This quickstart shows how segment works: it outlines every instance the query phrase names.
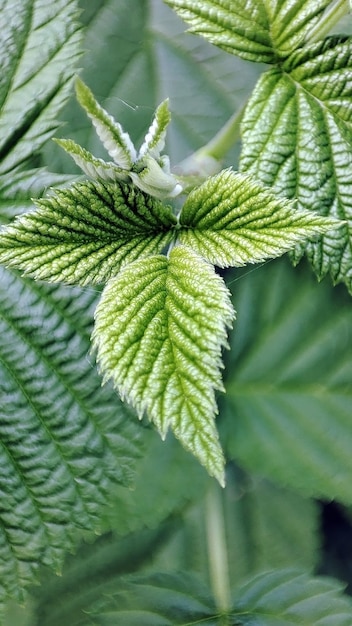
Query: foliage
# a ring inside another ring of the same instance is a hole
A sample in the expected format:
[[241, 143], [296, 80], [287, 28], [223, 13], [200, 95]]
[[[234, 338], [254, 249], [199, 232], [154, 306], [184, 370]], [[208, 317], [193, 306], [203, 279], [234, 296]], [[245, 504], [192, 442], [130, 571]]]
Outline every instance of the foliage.
[[[316, 497], [352, 504], [350, 447], [351, 361], [351, 266], [351, 38], [329, 31], [347, 11], [347, 2], [326, 0], [285, 3], [175, 0], [133, 0], [133, 20], [130, 1], [81, 2], [60, 0], [50, 7], [38, 0], [0, 1], [2, 76], [0, 82], [0, 204], [3, 227], [0, 238], [1, 284], [0, 315], [0, 435], [2, 464], [0, 518], [0, 609], [5, 609], [3, 625], [108, 624], [279, 624], [351, 624], [352, 606], [337, 582], [315, 576], [322, 553]], [[90, 351], [89, 335], [105, 382], [111, 378], [122, 399], [131, 403], [142, 424], [107, 382], [102, 389]], [[205, 467], [225, 488], [221, 494], [199, 465], [167, 433], [169, 428]], [[75, 79], [78, 107], [72, 97], [60, 117], [67, 124], [60, 130], [59, 112], [70, 94], [79, 58], [84, 80]], [[321, 285], [304, 262], [295, 269], [278, 257], [289, 250], [294, 266], [306, 255]], [[183, 25], [167, 4], [189, 24], [191, 32], [211, 41], [183, 34]], [[166, 441], [159, 442], [145, 417], [152, 422]], [[26, 595], [23, 591], [39, 579], [41, 586]], [[45, 569], [64, 570], [60, 581]], [[239, 269], [249, 263], [261, 263], [261, 268]], [[104, 533], [93, 541], [92, 531]]]

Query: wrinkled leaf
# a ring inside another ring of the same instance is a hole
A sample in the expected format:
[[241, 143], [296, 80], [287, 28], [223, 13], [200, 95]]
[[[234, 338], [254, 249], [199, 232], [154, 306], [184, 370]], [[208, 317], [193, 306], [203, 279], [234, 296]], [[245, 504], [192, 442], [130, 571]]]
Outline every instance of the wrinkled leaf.
[[98, 353], [98, 361], [105, 378], [112, 378], [122, 397], [134, 404], [140, 417], [146, 412], [164, 438], [169, 426], [185, 447], [195, 455], [211, 474], [223, 483], [223, 458], [214, 421], [216, 406], [214, 390], [223, 388], [220, 374], [222, 346], [226, 345], [226, 329], [234, 315], [228, 299], [228, 293], [221, 278], [216, 275], [212, 267], [190, 250], [181, 246], [173, 248], [169, 257], [153, 256], [125, 266], [116, 278], [112, 279], [104, 290], [96, 312], [96, 319], [93, 341]]
[[301, 210], [296, 210], [293, 204], [275, 195], [266, 187], [245, 175], [225, 170], [218, 175], [210, 178], [199, 187], [190, 193], [182, 209], [180, 217], [181, 230], [179, 236], [180, 242], [191, 247], [207, 260], [221, 267], [237, 266], [264, 261], [268, 258], [276, 257], [293, 248], [297, 243], [328, 230], [333, 230], [340, 226], [340, 222]]
[[328, 232], [318, 241], [299, 246], [293, 257], [296, 263], [305, 252], [319, 278], [331, 273], [334, 283], [344, 282], [352, 292], [352, 195], [350, 182], [352, 175], [352, 132], [351, 128], [352, 110], [352, 90], [350, 78], [352, 58], [352, 39], [332, 36], [321, 42], [304, 47], [291, 55], [281, 67], [270, 70], [262, 75], [248, 103], [242, 125], [243, 143], [241, 168], [289, 198], [297, 198], [298, 207], [316, 211], [325, 216], [337, 217], [346, 220], [346, 225], [337, 231]]
[[60, 282], [83, 284], [104, 282], [117, 273], [121, 266], [145, 255], [161, 251], [172, 238], [171, 229], [175, 221], [170, 209], [157, 200], [127, 185], [116, 183], [104, 184], [96, 182], [75, 183], [71, 188], [58, 190], [48, 197], [35, 201], [38, 210], [22, 216], [0, 233], [0, 262], [19, 268], [38, 279]]
[[44, 3], [40, 0], [1, 0], [0, 5], [1, 24], [0, 39], [1, 76], [0, 81], [0, 174], [9, 173], [16, 167], [24, 164], [31, 159], [54, 133], [58, 126], [57, 115], [68, 96], [80, 51], [81, 36], [79, 31], [77, 2], [73, 0], [58, 0], [53, 3]]

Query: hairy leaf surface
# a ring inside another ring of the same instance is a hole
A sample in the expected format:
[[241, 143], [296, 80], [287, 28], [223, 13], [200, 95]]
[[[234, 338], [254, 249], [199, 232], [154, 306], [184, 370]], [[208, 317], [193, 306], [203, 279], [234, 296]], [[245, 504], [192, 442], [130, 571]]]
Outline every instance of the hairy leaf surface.
[[23, 586], [33, 582], [39, 564], [43, 563], [59, 569], [65, 552], [70, 550], [84, 530], [98, 529], [104, 506], [113, 493], [113, 483], [129, 482], [134, 458], [139, 451], [138, 434], [126, 411], [111, 390], [102, 390], [99, 378], [87, 357], [92, 310], [96, 297], [94, 292], [65, 291], [63, 287], [47, 289], [31, 281], [23, 281], [2, 267], [0, 286], [0, 501], [0, 566], [1, 570], [0, 601], [8, 594], [20, 597]]
[[339, 222], [302, 210], [296, 210], [293, 204], [274, 195], [269, 189], [245, 175], [225, 170], [218, 175], [210, 178], [202, 185], [190, 193], [181, 211], [179, 240], [196, 251], [207, 260], [221, 267], [238, 266], [259, 262], [280, 255], [294, 247], [298, 242], [339, 226]]
[[0, 261], [10, 266], [14, 266], [39, 279], [80, 284], [104, 282], [117, 273], [121, 266], [142, 256], [161, 251], [172, 238], [171, 228], [175, 221], [170, 209], [157, 200], [130, 186], [118, 183], [104, 184], [96, 182], [75, 183], [71, 188], [58, 190], [52, 195], [36, 201], [38, 210], [22, 216], [0, 233]]
[[223, 389], [220, 373], [222, 346], [226, 345], [226, 327], [231, 323], [233, 312], [225, 285], [210, 266], [189, 249], [179, 245], [171, 251], [169, 259], [163, 256], [153, 256], [125, 266], [117, 277], [111, 280], [105, 288], [96, 313], [96, 321], [93, 339], [98, 352], [98, 360], [106, 379], [112, 378], [122, 397], [132, 402], [141, 418], [145, 411], [164, 438], [169, 426], [185, 447], [197, 457], [210, 473], [223, 482], [223, 458], [214, 422], [216, 407], [214, 389]]
[[243, 141], [241, 168], [289, 198], [297, 198], [299, 208], [303, 208], [346, 220], [346, 225], [339, 230], [326, 233], [320, 240], [298, 248], [293, 257], [296, 263], [305, 252], [320, 279], [330, 272], [334, 283], [344, 282], [352, 292], [352, 194], [350, 181], [352, 176], [352, 90], [350, 76], [352, 65], [352, 39], [337, 37], [331, 37], [322, 42], [309, 45], [294, 53], [283, 63], [282, 69], [276, 68], [264, 73], [258, 83], [248, 104], [242, 125]]
[[352, 400], [352, 364], [351, 360], [352, 338], [352, 316], [350, 298], [341, 287], [330, 288], [325, 284], [318, 285], [305, 266], [295, 270], [281, 260], [260, 268], [234, 283], [234, 301], [239, 312], [230, 352], [226, 354], [228, 379], [225, 383], [227, 393], [222, 402], [224, 421], [223, 440], [227, 442], [229, 456], [249, 470], [306, 495], [328, 499], [336, 498], [347, 504], [352, 504], [352, 460], [350, 451], [352, 438], [351, 404]]
[[0, 34], [0, 53], [1, 67], [0, 90], [0, 174], [10, 172], [17, 166], [31, 159], [55, 131], [58, 125], [56, 117], [67, 97], [80, 50], [79, 46], [81, 37], [77, 20], [78, 8], [76, 0], [58, 0], [53, 3], [45, 3], [40, 0], [0, 0], [1, 25]]
[[274, 63], [281, 57], [286, 55], [302, 44], [304, 40], [330, 3], [330, 0], [294, 0], [288, 3], [271, 0], [242, 0], [234, 2], [230, 0], [205, 0], [201, 2], [194, 0], [164, 0], [190, 25], [189, 32], [203, 36], [212, 43], [229, 52], [240, 56], [245, 59], [268, 63]]

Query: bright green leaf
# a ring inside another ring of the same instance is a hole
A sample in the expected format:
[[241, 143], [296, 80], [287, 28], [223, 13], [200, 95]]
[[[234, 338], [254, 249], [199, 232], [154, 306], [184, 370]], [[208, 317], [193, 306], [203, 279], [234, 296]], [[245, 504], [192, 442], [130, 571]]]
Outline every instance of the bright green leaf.
[[297, 198], [299, 208], [304, 208], [345, 220], [347, 224], [338, 230], [328, 232], [319, 240], [299, 247], [294, 256], [295, 263], [306, 253], [319, 279], [330, 273], [334, 282], [344, 282], [352, 292], [352, 190], [351, 186], [352, 172], [351, 150], [352, 144], [352, 90], [350, 78], [352, 67], [352, 39], [333, 37], [298, 50], [282, 64], [282, 68], [275, 68], [263, 74], [248, 104], [242, 125], [243, 141], [241, 168], [289, 198]]
[[100, 366], [105, 378], [112, 378], [122, 397], [132, 402], [141, 418], [146, 412], [164, 438], [169, 426], [186, 449], [194, 454], [212, 475], [222, 483], [224, 462], [214, 422], [216, 407], [214, 389], [223, 389], [220, 373], [222, 346], [226, 345], [226, 326], [230, 325], [233, 315], [226, 288], [221, 278], [216, 275], [212, 267], [187, 248], [180, 246], [173, 249], [169, 257], [153, 256], [125, 266], [116, 278], [112, 279], [105, 288], [96, 313], [96, 322], [93, 338]]
[[152, 157], [157, 158], [164, 147], [167, 127], [171, 121], [171, 117], [168, 105], [168, 100], [166, 100], [159, 105], [155, 113], [154, 119], [149, 129], [144, 142], [141, 147], [139, 153], [139, 157], [143, 156], [148, 152]]
[[231, 615], [243, 626], [296, 626], [300, 624], [307, 626], [350, 626], [352, 619], [352, 603], [350, 598], [342, 594], [343, 586], [333, 580], [315, 577], [289, 570], [276, 570], [276, 571], [264, 573], [251, 580], [237, 591], [237, 599], [234, 604], [236, 608]]
[[328, 288], [328, 284], [317, 284], [306, 268], [294, 269], [281, 260], [254, 271], [234, 283], [234, 301], [239, 312], [226, 365], [228, 376], [225, 384], [227, 392], [222, 401], [223, 430], [221, 439], [227, 443], [227, 454], [248, 470], [305, 495], [328, 499], [335, 498], [347, 504], [352, 504], [352, 459], [351, 452], [352, 430], [351, 412], [352, 394], [351, 382], [352, 378], [352, 314], [349, 296], [340, 288]]
[[128, 176], [126, 175], [126, 171], [111, 161], [107, 162], [102, 159], [97, 158], [84, 148], [70, 139], [54, 139], [54, 141], [66, 151], [73, 159], [77, 165], [86, 175], [95, 180], [107, 181], [112, 182], [128, 180]]
[[54, 282], [63, 282], [84, 284], [103, 282], [117, 273], [122, 265], [144, 255], [161, 251], [172, 238], [171, 230], [175, 221], [170, 209], [157, 200], [129, 186], [117, 183], [107, 184], [88, 182], [74, 184], [71, 188], [56, 190], [54, 194], [35, 202], [38, 209], [19, 218], [0, 233], [0, 261], [10, 266], [14, 266], [37, 278]]
[[5, 594], [21, 599], [24, 586], [35, 582], [39, 563], [59, 569], [66, 552], [71, 549], [86, 530], [100, 529], [103, 510], [114, 492], [114, 483], [130, 483], [134, 460], [140, 449], [140, 432], [111, 389], [103, 389], [95, 370], [87, 359], [91, 323], [96, 296], [94, 292], [74, 290], [61, 287], [44, 288], [33, 281], [24, 281], [2, 267], [0, 285], [0, 497], [0, 607]]
[[108, 112], [107, 113], [96, 100], [90, 89], [80, 79], [76, 79], [76, 90], [77, 100], [92, 121], [98, 136], [111, 157], [113, 158], [115, 163], [122, 169], [129, 170], [132, 166], [136, 158], [136, 154], [134, 146], [129, 136]]
[[0, 5], [1, 24], [0, 33], [0, 55], [1, 67], [0, 90], [0, 174], [11, 172], [15, 167], [23, 164], [33, 156], [53, 134], [58, 126], [57, 115], [68, 96], [72, 78], [80, 51], [80, 37], [78, 21], [78, 8], [76, 0], [58, 0], [53, 3], [44, 3], [40, 0], [1, 0]]
[[172, 8], [190, 25], [189, 32], [203, 36], [212, 43], [229, 52], [249, 60], [270, 63], [275, 63], [280, 57], [285, 56], [303, 43], [313, 27], [319, 20], [331, 0], [293, 0], [287, 3], [270, 0], [241, 0], [234, 2], [230, 0], [201, 0], [164, 0]]
[[259, 262], [278, 256], [291, 249], [298, 243], [320, 233], [339, 228], [339, 222], [328, 218], [323, 218], [308, 211], [296, 210], [291, 202], [274, 195], [268, 188], [245, 175], [226, 170], [211, 178], [190, 193], [181, 211], [180, 220], [181, 229], [179, 236], [179, 241], [191, 247], [207, 260], [221, 267], [236, 266]]

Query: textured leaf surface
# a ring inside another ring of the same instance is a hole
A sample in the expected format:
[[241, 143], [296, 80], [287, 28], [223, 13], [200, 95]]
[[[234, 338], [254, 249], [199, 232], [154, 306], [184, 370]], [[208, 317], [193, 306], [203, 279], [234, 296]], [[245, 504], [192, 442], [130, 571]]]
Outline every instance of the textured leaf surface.
[[235, 609], [234, 613], [240, 625], [273, 626], [296, 626], [301, 623], [305, 626], [349, 626], [352, 618], [352, 604], [350, 598], [342, 595], [343, 586], [338, 583], [329, 579], [314, 577], [288, 570], [278, 570], [262, 574], [250, 581], [237, 592], [238, 599], [235, 603]]
[[1, 570], [0, 601], [8, 594], [19, 597], [22, 587], [33, 581], [39, 562], [59, 568], [65, 552], [73, 547], [83, 530], [99, 528], [103, 508], [113, 493], [113, 483], [129, 482], [134, 458], [139, 453], [138, 432], [116, 397], [108, 388], [102, 390], [99, 378], [86, 357], [89, 347], [89, 334], [95, 296], [93, 292], [66, 291], [62, 288], [45, 289], [35, 283], [21, 280], [8, 271], [1, 268], [0, 295], [0, 461], [1, 465], [0, 488], [0, 566]]
[[123, 268], [119, 275], [107, 284], [97, 309], [93, 339], [98, 352], [98, 361], [106, 378], [112, 378], [122, 397], [132, 402], [141, 418], [145, 411], [164, 437], [169, 426], [185, 447], [197, 457], [210, 473], [223, 482], [223, 459], [214, 422], [216, 407], [214, 389], [222, 389], [220, 372], [221, 362], [221, 347], [226, 344], [226, 326], [231, 323], [233, 312], [223, 280], [215, 274], [213, 268], [188, 249], [181, 246], [173, 249], [169, 257], [155, 256], [135, 262]]
[[58, 190], [51, 196], [37, 201], [38, 210], [23, 216], [0, 233], [0, 262], [22, 269], [37, 279], [82, 284], [103, 282], [115, 275], [122, 265], [144, 255], [161, 251], [171, 238], [171, 228], [175, 221], [170, 209], [151, 197], [129, 186], [117, 183], [106, 184], [85, 182], [74, 184], [71, 188]]
[[206, 588], [202, 587], [196, 578], [188, 575], [177, 576], [166, 573], [137, 578], [121, 583], [120, 588], [111, 600], [106, 610], [91, 616], [99, 626], [115, 626], [118, 622], [128, 626], [146, 625], [151, 626], [166, 626], [178, 624], [183, 626], [202, 623], [212, 626], [220, 626], [227, 623], [245, 626], [296, 626], [300, 624], [307, 626], [349, 626], [352, 618], [352, 604], [350, 598], [342, 595], [342, 585], [328, 579], [313, 577], [290, 570], [276, 570], [259, 575], [237, 590], [235, 599], [227, 620], [217, 612]]
[[330, 273], [334, 282], [344, 282], [352, 292], [352, 195], [350, 182], [352, 174], [352, 132], [351, 128], [352, 112], [352, 90], [350, 76], [352, 65], [352, 39], [333, 37], [299, 50], [286, 60], [281, 69], [275, 68], [263, 74], [248, 104], [242, 125], [243, 141], [241, 168], [288, 197], [297, 198], [299, 207], [347, 220], [344, 228], [325, 234], [318, 242], [299, 247], [293, 258], [297, 262], [305, 252], [319, 278]]
[[350, 299], [341, 288], [330, 288], [325, 284], [317, 285], [307, 269], [293, 270], [282, 259], [255, 271], [234, 283], [234, 301], [239, 312], [230, 352], [226, 355], [228, 379], [225, 384], [227, 393], [223, 400], [224, 429], [223, 440], [227, 442], [229, 455], [249, 470], [302, 493], [327, 499], [336, 498], [348, 504], [352, 504], [352, 460], [351, 456], [352, 426], [351, 412], [352, 394], [352, 364], [351, 360], [352, 338], [352, 323]]
[[272, 63], [301, 45], [305, 38], [321, 16], [326, 7], [330, 4], [330, 0], [293, 0], [288, 3], [269, 0], [242, 0], [234, 2], [230, 0], [205, 0], [201, 2], [194, 0], [165, 0], [190, 26], [189, 32], [203, 36], [212, 43], [229, 52], [240, 56], [248, 60]]
[[54, 132], [58, 125], [56, 117], [67, 97], [79, 52], [80, 37], [78, 24], [76, 20], [78, 8], [75, 0], [59, 0], [54, 3], [46, 3], [41, 0], [1, 0], [0, 5], [1, 22], [0, 43], [1, 74], [0, 85], [0, 174], [10, 172], [17, 166], [26, 162], [37, 152]]
[[178, 240], [191, 247], [207, 260], [221, 267], [236, 266], [259, 262], [280, 255], [294, 247], [298, 242], [328, 230], [336, 229], [339, 222], [319, 216], [307, 211], [297, 211], [291, 203], [275, 195], [263, 185], [244, 175], [225, 170], [218, 175], [208, 179], [204, 184], [190, 193], [181, 211], [180, 220], [181, 229]]

